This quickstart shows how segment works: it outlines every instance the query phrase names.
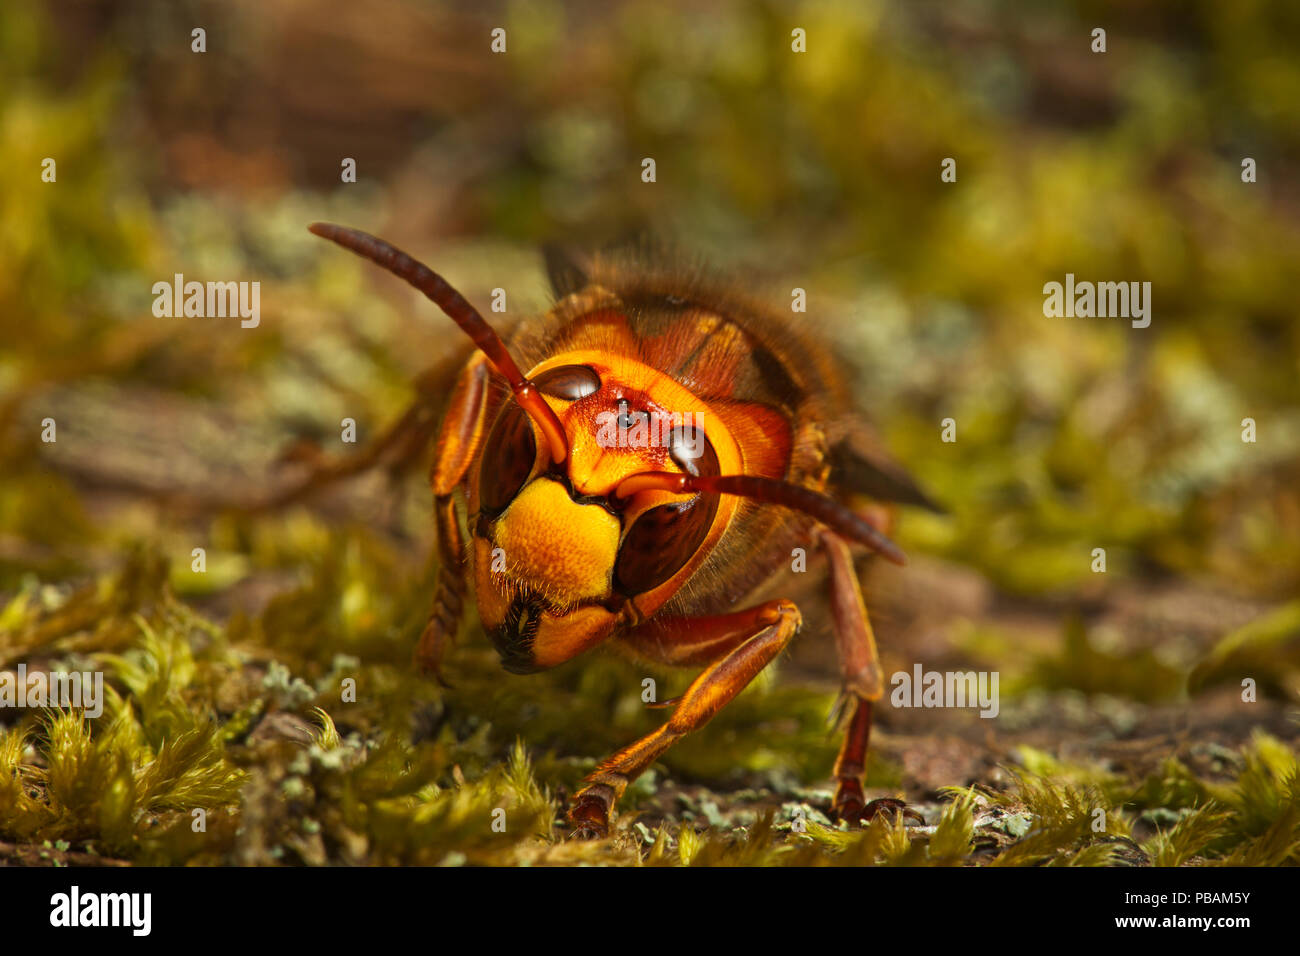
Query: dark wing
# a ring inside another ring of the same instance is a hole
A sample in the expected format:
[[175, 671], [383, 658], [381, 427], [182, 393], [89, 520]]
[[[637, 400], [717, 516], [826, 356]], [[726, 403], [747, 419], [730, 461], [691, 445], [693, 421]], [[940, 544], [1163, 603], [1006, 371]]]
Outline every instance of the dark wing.
[[591, 268], [590, 257], [574, 248], [558, 243], [547, 243], [542, 248], [547, 275], [554, 294], [559, 299], [584, 288], [588, 283]]
[[864, 432], [855, 431], [830, 448], [831, 482], [840, 488], [878, 500], [922, 507], [939, 514], [946, 514], [947, 510], [933, 500], [904, 468], [879, 449]]

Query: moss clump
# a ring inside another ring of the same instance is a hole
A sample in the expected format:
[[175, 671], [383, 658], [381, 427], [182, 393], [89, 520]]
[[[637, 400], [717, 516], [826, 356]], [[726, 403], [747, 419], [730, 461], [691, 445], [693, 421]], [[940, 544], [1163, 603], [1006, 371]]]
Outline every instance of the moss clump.
[[[1027, 746], [1006, 790], [955, 789], [942, 804], [922, 805], [934, 825], [912, 828], [883, 815], [861, 831], [834, 827], [825, 819], [825, 791], [803, 791], [796, 776], [771, 775], [780, 758], [787, 774], [809, 762], [813, 779], [824, 770], [826, 695], [790, 688], [759, 688], [747, 693], [709, 729], [733, 740], [737, 765], [686, 752], [630, 791], [613, 838], [595, 844], [569, 840], [561, 821], [563, 798], [590, 765], [602, 742], [614, 743], [658, 718], [635, 705], [641, 685], [627, 664], [606, 658], [543, 677], [526, 697], [499, 676], [485, 647], [463, 647], [451, 691], [414, 679], [390, 659], [367, 662], [337, 651], [352, 639], [340, 617], [316, 632], [326, 647], [314, 660], [293, 643], [243, 644], [170, 594], [162, 562], [141, 554], [118, 574], [81, 589], [52, 591], [33, 584], [10, 601], [0, 645], [26, 659], [103, 669], [107, 683], [104, 715], [93, 722], [70, 710], [24, 713], [0, 731], [0, 838], [55, 859], [113, 858], [143, 863], [394, 864], [643, 863], [653, 865], [1100, 865], [1117, 863], [1274, 865], [1300, 862], [1300, 798], [1294, 749], [1263, 732], [1229, 756], [1230, 777], [1210, 780], [1173, 757], [1140, 780], [1098, 765], [1068, 764]], [[239, 629], [243, 635], [274, 635], [295, 599], [320, 596], [320, 581], [313, 580]], [[343, 702], [338, 689], [349, 678], [361, 689], [354, 703]], [[743, 794], [734, 792], [737, 776], [757, 785]], [[798, 757], [814, 737], [816, 761]]]

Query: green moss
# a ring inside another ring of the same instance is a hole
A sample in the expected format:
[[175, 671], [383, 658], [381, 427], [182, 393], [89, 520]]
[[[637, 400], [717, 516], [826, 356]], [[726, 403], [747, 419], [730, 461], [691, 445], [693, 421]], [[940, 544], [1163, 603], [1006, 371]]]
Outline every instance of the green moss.
[[[539, 676], [522, 695], [527, 679], [501, 678], [489, 649], [470, 641], [449, 671], [455, 686], [449, 691], [413, 678], [393, 663], [336, 654], [327, 668], [291, 640], [277, 650], [239, 642], [169, 594], [164, 565], [142, 553], [124, 572], [75, 591], [11, 602], [5, 641], [28, 654], [77, 647], [106, 672], [108, 692], [104, 717], [92, 723], [69, 711], [30, 714], [0, 731], [0, 837], [31, 843], [50, 841], [138, 862], [503, 864], [595, 862], [664, 865], [1102, 865], [1127, 859], [1167, 865], [1207, 862], [1271, 865], [1298, 861], [1300, 804], [1294, 749], [1261, 733], [1238, 755], [1232, 780], [1205, 780], [1175, 758], [1138, 781], [1099, 766], [1065, 763], [1042, 751], [1022, 746], [1012, 786], [1001, 793], [959, 790], [932, 813], [933, 826], [917, 829], [884, 815], [860, 831], [829, 826], [815, 805], [792, 803], [783, 811], [719, 811], [712, 797], [699, 800], [693, 822], [659, 808], [657, 793], [668, 784], [734, 788], [738, 775], [762, 782], [774, 768], [817, 779], [829, 764], [825, 696], [782, 686], [751, 689], [699, 736], [701, 747], [664, 762], [627, 796], [614, 836], [594, 844], [567, 839], [558, 787], [571, 790], [599, 754], [663, 718], [639, 706], [640, 668], [613, 657]], [[324, 654], [355, 642], [351, 624], [338, 615], [316, 623]], [[240, 629], [245, 639], [280, 628], [292, 595]], [[339, 688], [345, 676], [357, 681], [357, 702], [343, 702]], [[705, 756], [721, 739], [740, 762]], [[1141, 844], [1131, 840], [1138, 819], [1156, 826]], [[803, 807], [804, 827], [791, 827], [789, 806]], [[119, 649], [90, 651], [92, 634]], [[319, 580], [308, 580], [297, 594], [319, 594]], [[206, 828], [195, 830], [195, 809], [204, 810]], [[636, 817], [662, 818], [652, 831]]]

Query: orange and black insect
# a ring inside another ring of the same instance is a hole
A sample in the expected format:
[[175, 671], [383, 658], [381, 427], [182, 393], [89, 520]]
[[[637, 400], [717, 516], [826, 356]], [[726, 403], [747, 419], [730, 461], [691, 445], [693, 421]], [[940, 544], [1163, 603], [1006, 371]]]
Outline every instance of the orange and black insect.
[[665, 725], [601, 762], [572, 799], [568, 817], [582, 835], [605, 834], [615, 802], [627, 786], [680, 737], [703, 726], [785, 648], [802, 624], [800, 610], [784, 597], [745, 604], [800, 546], [824, 550], [829, 570], [832, 614], [849, 716], [838, 760], [833, 812], [849, 820], [863, 820], [891, 801], [864, 802], [862, 785], [873, 704], [884, 692], [876, 648], [850, 550], [856, 542], [900, 564], [904, 557], [882, 530], [892, 512], [871, 502], [929, 503], [905, 473], [873, 450], [842, 373], [829, 351], [760, 305], [705, 278], [662, 266], [600, 257], [551, 269], [559, 300], [547, 313], [521, 324], [507, 346], [476, 310], [440, 276], [380, 239], [337, 225], [313, 224], [311, 231], [379, 264], [419, 289], [465, 331], [478, 349], [460, 372], [438, 428], [431, 473], [440, 557], [434, 609], [417, 649], [417, 662], [434, 673], [461, 620], [465, 596], [472, 589], [480, 618], [508, 671], [522, 674], [553, 667], [607, 641], [618, 642], [635, 654], [665, 664], [705, 668], [679, 699]]

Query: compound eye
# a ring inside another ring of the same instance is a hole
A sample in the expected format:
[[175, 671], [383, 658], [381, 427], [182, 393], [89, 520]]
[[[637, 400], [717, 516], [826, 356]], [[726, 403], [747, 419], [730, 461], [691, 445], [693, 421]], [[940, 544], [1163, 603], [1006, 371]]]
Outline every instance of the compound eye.
[[[655, 507], [639, 516], [625, 535], [615, 567], [614, 582], [617, 589], [626, 596], [642, 594], [662, 584], [679, 571], [694, 555], [707, 536], [717, 511], [719, 500], [717, 494], [701, 494], [686, 502]], [[684, 424], [671, 432], [669, 452], [680, 468], [694, 476], [720, 474], [720, 468], [716, 454], [704, 431]]]
[[716, 454], [704, 432], [692, 425], [682, 425], [673, 429], [670, 436], [669, 453], [675, 463], [685, 472], [694, 477], [720, 474], [720, 469]]
[[638, 517], [626, 535], [620, 549], [614, 572], [614, 583], [617, 590], [627, 596], [642, 594], [664, 583], [682, 568], [696, 552], [708, 533], [718, 506], [718, 496], [714, 494], [698, 495], [688, 502], [660, 506], [650, 509]]
[[533, 378], [532, 382], [542, 393], [561, 400], [574, 401], [587, 397], [599, 391], [601, 384], [600, 376], [591, 367], [579, 365], [567, 365], [548, 370]]
[[481, 463], [479, 493], [481, 509], [494, 513], [503, 512], [521, 489], [531, 473], [536, 460], [536, 441], [531, 423], [527, 415], [517, 403], [510, 401], [501, 411], [486, 443]]

